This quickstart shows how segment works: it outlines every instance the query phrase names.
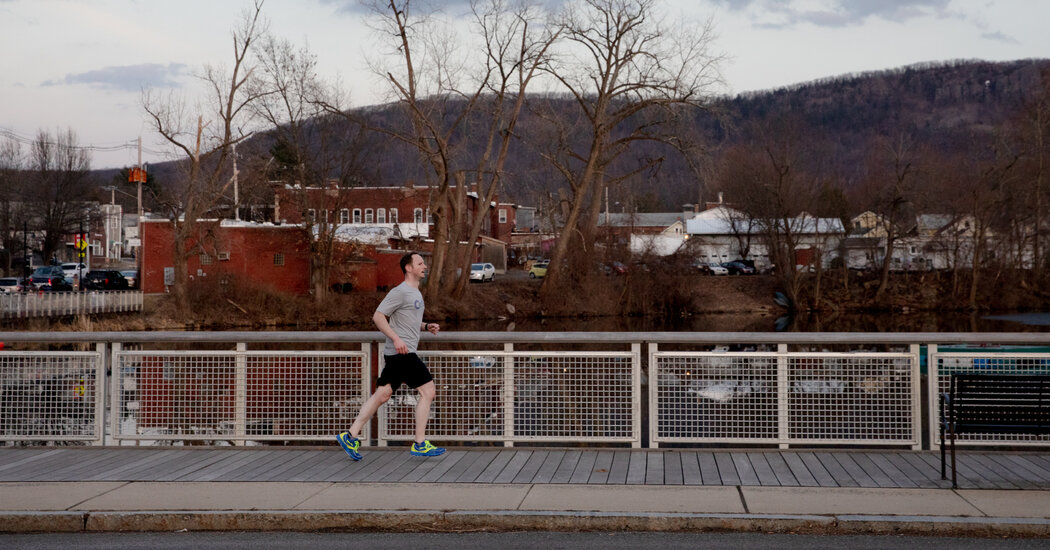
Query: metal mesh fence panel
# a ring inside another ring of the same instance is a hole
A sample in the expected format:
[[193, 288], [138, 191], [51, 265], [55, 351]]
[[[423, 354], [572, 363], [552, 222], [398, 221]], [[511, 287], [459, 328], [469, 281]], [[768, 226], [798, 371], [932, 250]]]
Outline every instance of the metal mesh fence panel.
[[810, 355], [792, 355], [789, 359], [789, 421], [788, 436], [791, 441], [908, 444], [918, 443], [917, 427], [914, 421], [915, 408], [919, 406], [913, 397], [913, 390], [919, 382], [912, 377], [912, 356], [887, 354], [814, 354]]
[[81, 442], [101, 439], [102, 423], [97, 416], [99, 401], [103, 395], [97, 379], [102, 354], [95, 352], [30, 352], [7, 351], [0, 353], [0, 440], [23, 442], [42, 441]]
[[[939, 396], [948, 392], [952, 374], [1022, 374], [1043, 375], [1050, 374], [1050, 353], [989, 353], [985, 352], [963, 353], [952, 352], [950, 353], [931, 353], [930, 357], [932, 389], [930, 399], [930, 431], [931, 437], [936, 445], [941, 445], [939, 425], [940, 419], [940, 401]], [[994, 444], [1015, 444], [1044, 446], [1050, 443], [1050, 436], [1042, 436], [1022, 434], [956, 434], [956, 443], [996, 445]]]
[[778, 432], [777, 359], [774, 354], [743, 354], [687, 352], [666, 352], [655, 354], [656, 390], [655, 394], [656, 428], [653, 441], [675, 441], [720, 442], [743, 441], [767, 442], [776, 440]]
[[[635, 420], [641, 409], [635, 382], [638, 371], [636, 356], [626, 352], [430, 352], [419, 352], [434, 376], [437, 394], [427, 427], [427, 437], [448, 441], [584, 441], [635, 442], [640, 438]], [[413, 437], [417, 392], [403, 385], [380, 410], [380, 438], [390, 440], [407, 440]]]
[[363, 400], [363, 377], [369, 356], [362, 352], [177, 352], [135, 351], [116, 354], [120, 374], [118, 420], [114, 434], [118, 439], [187, 440], [262, 440], [327, 439], [350, 426]]
[[654, 442], [766, 443], [792, 444], [813, 443], [917, 444], [914, 357], [905, 354], [769, 353], [656, 352], [653, 356], [656, 386], [651, 390], [655, 405], [655, 423], [652, 436]]

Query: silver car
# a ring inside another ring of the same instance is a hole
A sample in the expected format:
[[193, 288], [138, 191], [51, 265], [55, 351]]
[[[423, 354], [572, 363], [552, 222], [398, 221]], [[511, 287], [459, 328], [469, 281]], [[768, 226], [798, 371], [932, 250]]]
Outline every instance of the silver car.
[[494, 281], [495, 269], [493, 264], [489, 263], [476, 263], [471, 265], [470, 280], [472, 281], [485, 282], [490, 282]]

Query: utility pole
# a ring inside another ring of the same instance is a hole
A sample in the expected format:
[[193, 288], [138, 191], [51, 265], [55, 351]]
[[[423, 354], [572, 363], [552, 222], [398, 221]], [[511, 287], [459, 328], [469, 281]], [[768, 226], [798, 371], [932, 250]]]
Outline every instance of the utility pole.
[[136, 250], [136, 284], [142, 289], [143, 265], [142, 256], [144, 248], [142, 193], [142, 184], [146, 179], [145, 172], [142, 167], [142, 140], [140, 135], [137, 140], [138, 144], [138, 163], [137, 208], [138, 236], [139, 245]]
[[235, 220], [239, 221], [239, 207], [238, 184], [238, 172], [237, 163], [236, 142], [232, 146], [233, 168], [233, 191], [234, 199], [233, 197], [234, 206]]
[[23, 290], [28, 291], [27, 282], [29, 278], [31, 257], [28, 252], [28, 230], [27, 221], [24, 220], [23, 233], [23, 279], [22, 286]]
[[[136, 178], [138, 182], [137, 191], [137, 213], [140, 227], [143, 215], [142, 202], [142, 184], [145, 178], [144, 174], [140, 177]], [[141, 172], [142, 168], [142, 143], [141, 136], [139, 136], [137, 141], [138, 147], [138, 158], [137, 167]], [[140, 247], [141, 249], [141, 226], [139, 236], [140, 240]]]

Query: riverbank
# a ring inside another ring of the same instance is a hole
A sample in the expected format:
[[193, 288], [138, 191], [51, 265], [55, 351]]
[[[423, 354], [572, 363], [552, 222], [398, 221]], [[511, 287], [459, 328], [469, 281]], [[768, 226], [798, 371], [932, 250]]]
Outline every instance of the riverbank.
[[[822, 278], [820, 308], [791, 313], [774, 302], [774, 294], [781, 289], [779, 279], [770, 275], [740, 276], [662, 276], [650, 274], [597, 276], [585, 281], [578, 290], [545, 299], [539, 293], [541, 282], [518, 274], [498, 277], [492, 284], [470, 284], [461, 300], [439, 299], [427, 303], [427, 318], [474, 330], [521, 330], [537, 326], [555, 330], [595, 330], [600, 325], [612, 330], [717, 330], [742, 331], [793, 330], [826, 330], [829, 325], [851, 330], [902, 330], [896, 326], [905, 325], [914, 330], [977, 330], [980, 318], [993, 312], [1050, 311], [1046, 299], [1018, 284], [1007, 288], [989, 285], [975, 316], [968, 306], [964, 292], [952, 291], [952, 281], [938, 274], [895, 274], [887, 292], [876, 302], [877, 277], [854, 274], [847, 284], [836, 272]], [[143, 313], [133, 315], [82, 317], [53, 324], [46, 320], [31, 320], [20, 323], [19, 330], [217, 330], [240, 329], [291, 330], [375, 330], [370, 318], [385, 292], [360, 292], [330, 295], [319, 305], [311, 297], [279, 295], [256, 288], [226, 286], [195, 289], [191, 318], [179, 321], [170, 295], [146, 295]], [[802, 292], [803, 304], [812, 304], [816, 289], [812, 279]]]

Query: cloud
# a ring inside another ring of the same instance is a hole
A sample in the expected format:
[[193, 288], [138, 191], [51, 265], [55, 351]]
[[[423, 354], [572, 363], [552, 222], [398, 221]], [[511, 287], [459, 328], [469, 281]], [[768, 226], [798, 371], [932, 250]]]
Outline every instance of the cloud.
[[84, 84], [124, 91], [138, 91], [145, 87], [171, 88], [181, 86], [177, 78], [186, 73], [186, 65], [178, 63], [169, 63], [168, 65], [156, 64], [145, 64], [125, 66], [113, 66], [77, 74], [68, 74], [63, 79], [44, 81], [43, 86], [55, 86]]
[[800, 2], [773, 0], [713, 0], [716, 5], [722, 6], [733, 12], [749, 12], [755, 15], [756, 26], [768, 28], [791, 28], [801, 24], [810, 24], [822, 27], [843, 27], [860, 25], [870, 18], [875, 17], [894, 22], [905, 22], [911, 19], [932, 14], [946, 15], [951, 0], [823, 0], [816, 9], [799, 7]]
[[[470, 0], [425, 0], [421, 1], [417, 1], [411, 4], [417, 12], [427, 12], [435, 10], [445, 11], [447, 13], [458, 13], [464, 9], [469, 12]], [[322, 0], [324, 4], [335, 5], [337, 13], [343, 13], [351, 15], [371, 15], [373, 11], [370, 3], [359, 0]], [[385, 9], [387, 4], [381, 1], [380, 5]]]
[[987, 32], [982, 34], [982, 38], [992, 41], [1000, 42], [1008, 44], [1021, 44], [1018, 40], [1001, 32], [997, 31], [998, 32]]

